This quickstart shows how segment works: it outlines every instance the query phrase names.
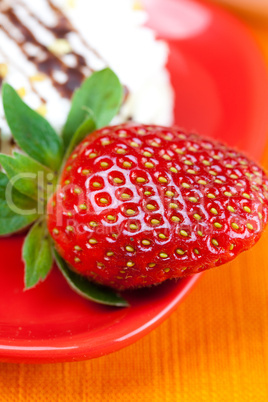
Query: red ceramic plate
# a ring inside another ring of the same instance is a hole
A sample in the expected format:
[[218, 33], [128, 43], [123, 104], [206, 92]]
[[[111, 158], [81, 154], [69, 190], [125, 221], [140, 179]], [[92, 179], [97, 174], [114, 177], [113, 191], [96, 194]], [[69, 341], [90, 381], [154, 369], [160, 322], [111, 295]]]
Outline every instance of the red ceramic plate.
[[[255, 158], [259, 157], [265, 142], [268, 125], [267, 107], [268, 103], [268, 83], [264, 63], [251, 37], [244, 27], [230, 16], [219, 9], [192, 0], [145, 0], [145, 5], [148, 9], [150, 17], [148, 23], [169, 43], [170, 55], [168, 65], [176, 98], [175, 111], [176, 123], [188, 129], [193, 129], [211, 136], [219, 138], [248, 152]], [[197, 280], [198, 276], [188, 278], [175, 282], [169, 282], [155, 288], [125, 293], [131, 307], [123, 309], [101, 306], [87, 301], [72, 292], [55, 268], [46, 282], [31, 291], [23, 292], [23, 265], [21, 261], [21, 253], [22, 237], [1, 239], [0, 244], [1, 265], [0, 300], [0, 357], [1, 361], [38, 363], [83, 360], [105, 355], [128, 345], [140, 338], [158, 325], [175, 309]]]

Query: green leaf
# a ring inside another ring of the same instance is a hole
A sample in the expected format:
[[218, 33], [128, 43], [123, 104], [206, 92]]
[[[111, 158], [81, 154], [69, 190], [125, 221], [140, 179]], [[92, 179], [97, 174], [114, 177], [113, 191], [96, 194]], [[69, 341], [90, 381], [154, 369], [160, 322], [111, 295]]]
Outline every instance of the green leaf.
[[45, 222], [38, 221], [31, 229], [26, 238], [24, 242], [23, 249], [23, 259], [25, 263], [25, 289], [29, 289], [35, 286], [39, 281], [43, 281], [47, 276], [51, 269], [53, 264], [53, 257], [51, 245], [51, 242]]
[[15, 140], [21, 149], [34, 159], [56, 171], [60, 167], [63, 155], [63, 145], [61, 139], [50, 125], [41, 115], [34, 111], [24, 103], [17, 93], [9, 84], [5, 83], [3, 86], [3, 104], [6, 118]]
[[96, 127], [95, 121], [93, 116], [90, 116], [83, 122], [77, 130], [72, 138], [65, 155], [65, 158], [68, 158], [71, 153], [75, 148], [85, 137], [87, 135], [94, 131]]
[[124, 307], [128, 306], [128, 303], [116, 293], [112, 289], [101, 286], [89, 281], [85, 278], [78, 274], [70, 270], [66, 262], [59, 255], [55, 249], [54, 252], [55, 257], [58, 267], [72, 289], [81, 296], [94, 302], [107, 305], [120, 307]]
[[72, 105], [63, 132], [63, 138], [66, 149], [77, 129], [87, 118], [89, 113], [93, 113], [95, 118], [96, 128], [99, 128], [108, 125], [112, 119], [118, 112], [122, 102], [123, 96], [123, 88], [118, 78], [113, 71], [108, 68], [94, 73], [85, 80], [80, 88], [75, 91], [72, 101]]
[[6, 235], [14, 233], [30, 225], [34, 221], [38, 218], [36, 210], [36, 202], [26, 196], [21, 194], [13, 187], [9, 185], [9, 181], [7, 176], [2, 172], [0, 172], [0, 235]]
[[[14, 152], [13, 157], [4, 154], [0, 154], [0, 163], [5, 171], [8, 177], [14, 186], [19, 192], [28, 196], [36, 200], [40, 197], [44, 197], [48, 189], [49, 191], [52, 186], [51, 190], [53, 190], [53, 175], [52, 171], [37, 162], [33, 159], [27, 156], [20, 153]], [[47, 184], [51, 182], [51, 186]], [[48, 182], [48, 178], [51, 180]], [[51, 174], [48, 176], [49, 172]]]

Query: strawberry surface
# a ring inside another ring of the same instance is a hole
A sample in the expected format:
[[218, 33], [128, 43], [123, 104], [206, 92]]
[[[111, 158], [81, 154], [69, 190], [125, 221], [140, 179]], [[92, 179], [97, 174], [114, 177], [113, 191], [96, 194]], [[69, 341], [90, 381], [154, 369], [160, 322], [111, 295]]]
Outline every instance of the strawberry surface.
[[261, 168], [242, 154], [222, 144], [176, 128], [129, 124], [103, 128], [90, 135], [76, 148], [65, 165], [58, 190], [48, 204], [48, 227], [59, 253], [75, 271], [99, 283], [118, 289], [135, 288], [159, 283], [171, 278], [177, 278], [202, 271], [225, 263], [255, 244], [267, 222], [268, 206], [268, 179]]

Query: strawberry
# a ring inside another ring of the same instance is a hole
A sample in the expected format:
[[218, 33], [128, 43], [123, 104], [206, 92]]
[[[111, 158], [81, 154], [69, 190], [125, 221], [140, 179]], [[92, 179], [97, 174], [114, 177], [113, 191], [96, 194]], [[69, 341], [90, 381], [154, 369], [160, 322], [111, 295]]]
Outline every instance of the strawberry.
[[179, 278], [220, 265], [234, 258], [241, 252], [253, 246], [259, 238], [267, 222], [268, 216], [268, 179], [262, 169], [243, 155], [219, 143], [179, 129], [129, 123], [112, 127], [108, 126], [119, 110], [123, 99], [123, 88], [117, 76], [108, 68], [90, 75], [74, 94], [70, 110], [61, 137], [43, 117], [28, 107], [10, 85], [3, 83], [3, 103], [6, 119], [19, 151], [9, 155], [0, 154], [0, 235], [9, 235], [28, 230], [23, 244], [22, 255], [25, 266], [25, 289], [33, 288], [47, 277], [56, 262], [58, 268], [72, 289], [85, 298], [101, 304], [123, 307], [129, 303], [116, 291], [157, 284], [171, 278]]
[[112, 127], [103, 128], [86, 137], [75, 149], [64, 166], [58, 190], [48, 204], [48, 229], [55, 243], [57, 251], [74, 271], [94, 281], [119, 290], [147, 286], [160, 283], [170, 278], [178, 278], [203, 271], [228, 262], [255, 244], [259, 238], [268, 219], [268, 179], [261, 168], [242, 154], [219, 143], [179, 129], [129, 123]]

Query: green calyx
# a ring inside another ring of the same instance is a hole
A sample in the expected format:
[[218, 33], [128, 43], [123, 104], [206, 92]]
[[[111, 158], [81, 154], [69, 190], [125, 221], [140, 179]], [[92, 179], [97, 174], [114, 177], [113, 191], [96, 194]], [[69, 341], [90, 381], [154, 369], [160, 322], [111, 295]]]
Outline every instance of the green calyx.
[[72, 288], [82, 296], [98, 303], [117, 306], [126, 306], [127, 302], [110, 289], [104, 288], [88, 281], [70, 270], [66, 262], [57, 254], [47, 228], [46, 219], [46, 208], [47, 202], [56, 189], [60, 174], [67, 159], [75, 148], [85, 137], [96, 129], [106, 126], [118, 112], [122, 103], [123, 95], [123, 88], [118, 78], [111, 69], [107, 68], [93, 74], [83, 82], [82, 86], [74, 92], [71, 108], [61, 135], [57, 134], [48, 121], [24, 103], [15, 90], [8, 84], [4, 82], [2, 91], [3, 103], [6, 119], [19, 150], [11, 155], [0, 154], [0, 164], [3, 168], [0, 172], [0, 235], [11, 235], [32, 225], [26, 236], [23, 247], [23, 259], [25, 263], [25, 289], [32, 288], [45, 279], [51, 270], [55, 260], [64, 277]]

